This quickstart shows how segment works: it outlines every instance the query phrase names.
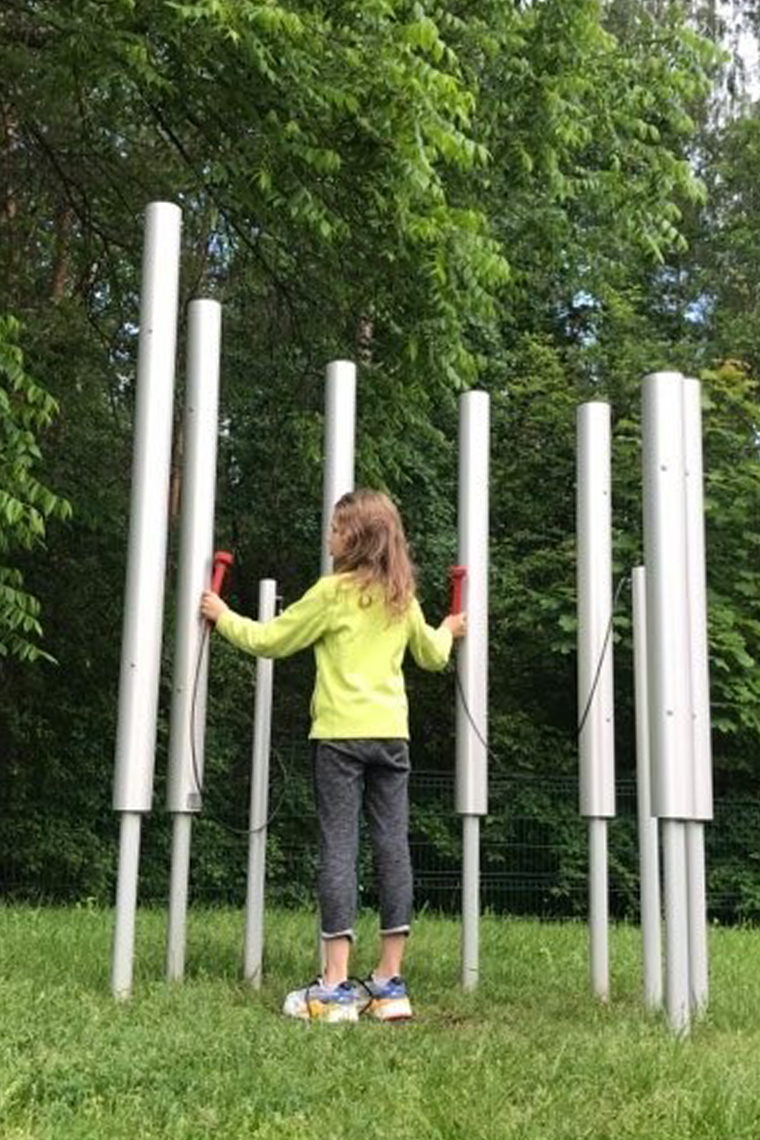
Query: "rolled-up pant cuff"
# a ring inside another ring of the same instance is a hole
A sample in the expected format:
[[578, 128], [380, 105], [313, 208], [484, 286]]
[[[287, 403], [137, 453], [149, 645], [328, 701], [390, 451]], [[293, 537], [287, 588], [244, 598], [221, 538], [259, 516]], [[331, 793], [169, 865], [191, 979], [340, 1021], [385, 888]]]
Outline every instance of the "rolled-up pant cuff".
[[348, 938], [351, 942], [355, 941], [355, 934], [352, 928], [341, 931], [328, 933], [322, 930], [321, 935], [322, 939], [327, 941], [342, 938]]
[[398, 934], [409, 935], [410, 931], [410, 925], [408, 924], [389, 928], [381, 928], [379, 933], [382, 936]]

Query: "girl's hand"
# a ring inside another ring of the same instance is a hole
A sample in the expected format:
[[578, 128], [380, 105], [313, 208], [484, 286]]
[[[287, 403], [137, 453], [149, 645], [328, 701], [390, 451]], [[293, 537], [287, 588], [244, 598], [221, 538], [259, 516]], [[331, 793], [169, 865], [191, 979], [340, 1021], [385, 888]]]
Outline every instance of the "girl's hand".
[[448, 628], [455, 640], [460, 639], [465, 636], [467, 629], [467, 619], [464, 611], [456, 614], [451, 614], [446, 617], [441, 624], [442, 627]]
[[227, 604], [215, 593], [211, 591], [205, 591], [202, 595], [200, 607], [201, 615], [213, 624], [215, 624], [222, 613], [228, 609]]

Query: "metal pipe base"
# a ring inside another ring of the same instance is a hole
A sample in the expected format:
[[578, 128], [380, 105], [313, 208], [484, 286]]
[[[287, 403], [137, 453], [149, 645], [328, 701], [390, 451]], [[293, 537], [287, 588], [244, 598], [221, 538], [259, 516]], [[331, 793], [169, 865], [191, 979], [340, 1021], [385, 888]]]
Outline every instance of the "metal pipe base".
[[663, 851], [666, 943], [665, 983], [666, 1011], [671, 1028], [678, 1034], [688, 1034], [690, 1022], [690, 1000], [687, 888], [686, 825], [682, 820], [662, 819], [661, 824]]
[[685, 824], [688, 892], [689, 962], [690, 1000], [692, 1011], [698, 1015], [704, 1012], [707, 1006], [709, 989], [705, 869], [704, 824], [698, 821], [690, 821]]
[[186, 931], [192, 819], [192, 813], [175, 813], [173, 817], [172, 850], [167, 943], [167, 978], [170, 982], [183, 980], [185, 963]]
[[464, 990], [471, 990], [476, 987], [479, 979], [479, 934], [480, 900], [479, 832], [480, 818], [476, 815], [462, 815], [463, 835], [462, 910], [462, 982]]
[[592, 991], [597, 998], [605, 1002], [609, 1000], [608, 900], [607, 833], [607, 820], [603, 818], [589, 818], [589, 881], [590, 887], [589, 902], [590, 967]]
[[121, 1000], [126, 999], [131, 995], [133, 974], [134, 940], [136, 915], [141, 824], [141, 812], [122, 812], [120, 824], [120, 842], [112, 964], [112, 992], [114, 997]]

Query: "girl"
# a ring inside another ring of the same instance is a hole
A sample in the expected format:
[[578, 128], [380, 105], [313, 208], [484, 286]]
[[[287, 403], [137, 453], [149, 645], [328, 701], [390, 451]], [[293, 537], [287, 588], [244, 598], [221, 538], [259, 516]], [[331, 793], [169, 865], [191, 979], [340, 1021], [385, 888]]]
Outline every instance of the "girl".
[[[320, 847], [318, 889], [324, 958], [324, 975], [311, 985], [291, 992], [285, 1000], [284, 1012], [292, 1017], [355, 1021], [364, 1008], [383, 1021], [411, 1017], [411, 1007], [401, 968], [412, 912], [412, 877], [408, 838], [408, 711], [401, 665], [407, 646], [418, 665], [431, 671], [445, 668], [454, 639], [465, 635], [465, 615], [448, 615], [437, 629], [427, 625], [416, 597], [414, 571], [400, 516], [387, 495], [365, 489], [345, 494], [336, 505], [331, 525], [329, 548], [335, 568], [278, 617], [263, 624], [233, 613], [214, 592], [203, 593], [200, 611], [229, 642], [252, 654], [281, 658], [313, 644], [317, 668], [311, 710]], [[361, 802], [368, 818], [378, 878], [381, 946], [378, 965], [359, 991], [347, 978], [357, 901], [356, 866]]]

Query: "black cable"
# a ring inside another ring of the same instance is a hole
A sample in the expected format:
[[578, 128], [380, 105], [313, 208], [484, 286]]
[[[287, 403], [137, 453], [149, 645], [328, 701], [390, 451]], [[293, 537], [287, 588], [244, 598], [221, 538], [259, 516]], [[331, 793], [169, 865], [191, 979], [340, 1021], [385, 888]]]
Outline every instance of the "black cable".
[[[202, 801], [202, 782], [198, 765], [196, 731], [196, 717], [199, 682], [204, 653], [209, 636], [210, 624], [204, 620], [197, 658], [191, 696], [190, 723], [191, 760], [197, 795]], [[248, 836], [258, 834], [266, 830], [276, 817], [285, 799], [289, 773], [279, 753], [272, 749], [280, 767], [283, 778], [283, 787], [277, 802], [264, 823], [254, 828], [238, 828], [209, 813], [206, 818], [233, 834]]]
[[612, 602], [610, 616], [598, 662], [587, 701], [577, 729], [577, 737], [579, 738], [585, 726], [598, 685], [612, 632], [615, 610], [622, 589], [631, 580], [629, 576], [625, 575], [619, 581], [614, 594]]
[[208, 621], [204, 620], [198, 652], [191, 696], [190, 723], [191, 758], [196, 791], [200, 801], [202, 797], [202, 782], [199, 771], [196, 747], [196, 715], [199, 681], [205, 648], [208, 640], [210, 627]]
[[[613, 596], [610, 616], [590, 692], [577, 729], [577, 738], [581, 735], [595, 697], [612, 632], [615, 610], [622, 590], [630, 581], [630, 577], [625, 575], [619, 580]], [[191, 699], [191, 754], [194, 777], [198, 796], [202, 797], [202, 783], [199, 772], [196, 749], [195, 721], [199, 680], [204, 651], [209, 634], [209, 622], [204, 622], [196, 666]], [[237, 828], [216, 817], [210, 815], [206, 817], [233, 834], [250, 836], [265, 830], [275, 819], [284, 801], [288, 772], [278, 752], [273, 751], [279, 762], [284, 780], [283, 790], [274, 808], [264, 823], [258, 827], [245, 829]], [[454, 670], [456, 689], [466, 717], [487, 754], [497, 758], [477, 725], [466, 700], [459, 671], [459, 659]]]
[[464, 693], [459, 671], [459, 661], [458, 659], [454, 670], [455, 684], [459, 698], [466, 716], [472, 728], [480, 742], [486, 750], [487, 754], [496, 759], [495, 753], [491, 749], [476, 723], [467, 703]]
[[[585, 725], [598, 686], [612, 631], [615, 610], [623, 587], [630, 582], [630, 576], [623, 576], [618, 583], [613, 598], [610, 616], [589, 696], [577, 729], [577, 736], [579, 737]], [[480, 742], [486, 750], [487, 754], [496, 759], [495, 754], [486, 741], [474, 719], [466, 701], [459, 672], [459, 660], [454, 673], [457, 692], [467, 719]]]

